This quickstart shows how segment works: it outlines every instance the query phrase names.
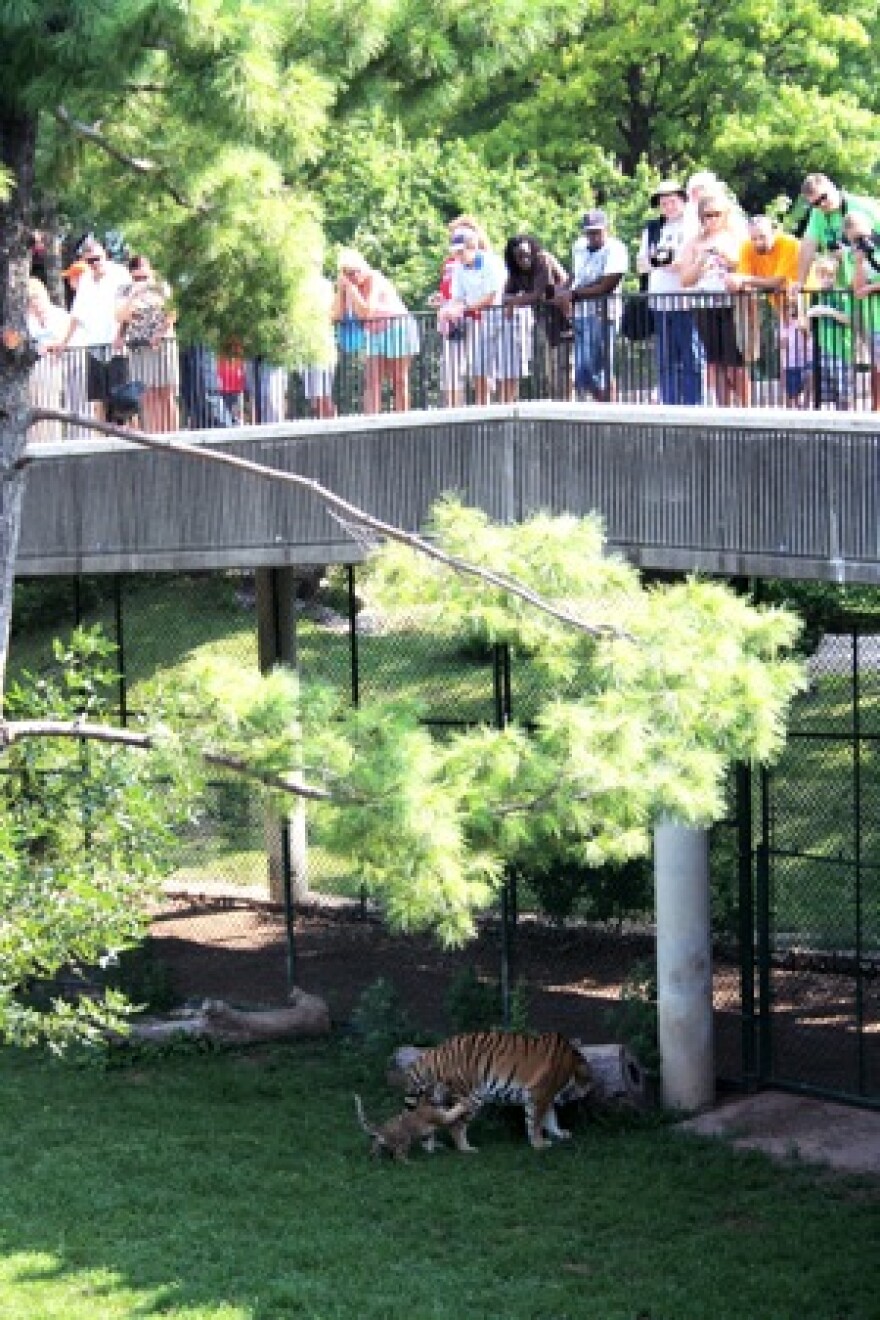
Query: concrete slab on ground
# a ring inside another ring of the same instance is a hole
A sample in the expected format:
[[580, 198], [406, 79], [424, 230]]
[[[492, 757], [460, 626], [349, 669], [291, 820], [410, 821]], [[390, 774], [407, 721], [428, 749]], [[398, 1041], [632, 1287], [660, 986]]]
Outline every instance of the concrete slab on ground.
[[824, 1164], [846, 1173], [880, 1176], [880, 1112], [783, 1092], [765, 1091], [730, 1101], [680, 1124], [682, 1130], [705, 1136], [720, 1136], [736, 1148], [760, 1150], [776, 1158], [799, 1158], [809, 1162]]

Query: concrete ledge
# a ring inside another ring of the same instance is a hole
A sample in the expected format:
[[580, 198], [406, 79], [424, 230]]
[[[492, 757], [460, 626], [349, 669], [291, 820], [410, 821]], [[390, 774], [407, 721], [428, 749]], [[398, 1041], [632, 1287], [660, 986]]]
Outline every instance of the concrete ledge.
[[778, 1159], [800, 1159], [829, 1166], [842, 1172], [880, 1176], [880, 1111], [873, 1111], [782, 1092], [766, 1091], [730, 1102], [679, 1125], [679, 1130], [701, 1136], [720, 1137], [737, 1149], [758, 1150]]

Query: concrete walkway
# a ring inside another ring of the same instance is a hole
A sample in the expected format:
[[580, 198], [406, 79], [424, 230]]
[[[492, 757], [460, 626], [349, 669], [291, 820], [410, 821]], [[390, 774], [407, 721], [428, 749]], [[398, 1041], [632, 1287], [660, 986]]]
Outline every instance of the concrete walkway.
[[826, 1165], [845, 1173], [880, 1176], [880, 1112], [782, 1092], [766, 1091], [727, 1102], [680, 1125], [681, 1130], [725, 1139], [735, 1148], [760, 1150], [776, 1158], [795, 1158]]

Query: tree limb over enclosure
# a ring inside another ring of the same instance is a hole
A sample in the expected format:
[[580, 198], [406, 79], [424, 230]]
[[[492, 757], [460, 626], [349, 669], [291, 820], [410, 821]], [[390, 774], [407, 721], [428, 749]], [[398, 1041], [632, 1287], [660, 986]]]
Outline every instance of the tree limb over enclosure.
[[519, 580], [448, 553], [424, 538], [378, 519], [338, 496], [315, 480], [298, 474], [285, 472], [205, 446], [193, 444], [176, 438], [160, 437], [60, 410], [33, 409], [30, 419], [31, 425], [42, 420], [55, 420], [69, 422], [78, 427], [89, 428], [151, 450], [219, 464], [266, 480], [295, 486], [313, 494], [344, 527], [353, 526], [375, 537], [397, 542], [459, 574], [477, 578], [489, 586], [506, 592], [560, 623], [593, 637], [607, 636], [624, 637], [623, 631], [610, 624], [593, 624], [533, 591]]
[[[0, 755], [15, 743], [34, 738], [46, 738], [83, 739], [151, 752], [157, 745], [157, 738], [153, 735], [111, 725], [96, 724], [83, 720], [68, 721], [44, 719], [12, 721], [0, 719]], [[226, 770], [255, 781], [268, 788], [308, 800], [325, 802], [352, 801], [351, 797], [337, 798], [329, 791], [306, 784], [291, 776], [262, 772], [238, 757], [225, 753], [201, 750], [199, 754], [205, 765]]]
[[187, 198], [168, 177], [167, 172], [160, 164], [148, 158], [133, 156], [113, 144], [103, 132], [99, 124], [90, 125], [76, 119], [62, 104], [53, 108], [53, 116], [60, 125], [101, 150], [113, 160], [140, 175], [147, 176], [183, 208], [205, 214], [210, 209], [203, 205], [197, 206]]

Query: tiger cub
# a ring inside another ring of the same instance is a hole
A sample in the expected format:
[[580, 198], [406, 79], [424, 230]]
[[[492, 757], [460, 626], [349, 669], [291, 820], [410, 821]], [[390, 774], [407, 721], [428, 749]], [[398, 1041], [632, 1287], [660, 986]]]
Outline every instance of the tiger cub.
[[434, 1048], [423, 1051], [407, 1068], [405, 1081], [407, 1104], [415, 1106], [427, 1099], [435, 1105], [465, 1101], [465, 1113], [449, 1127], [450, 1135], [461, 1152], [476, 1149], [467, 1140], [467, 1125], [485, 1102], [524, 1105], [528, 1139], [535, 1149], [548, 1145], [543, 1133], [560, 1140], [572, 1135], [559, 1126], [554, 1105], [585, 1097], [593, 1091], [593, 1079], [587, 1062], [565, 1037], [557, 1033], [534, 1035], [490, 1031], [456, 1036]]
[[407, 1108], [379, 1126], [371, 1124], [366, 1117], [360, 1097], [355, 1093], [355, 1106], [360, 1125], [367, 1135], [372, 1138], [371, 1154], [376, 1157], [388, 1152], [395, 1160], [406, 1161], [413, 1142], [420, 1141], [426, 1150], [434, 1150], [436, 1131], [442, 1127], [449, 1127], [462, 1119], [468, 1111], [468, 1102], [463, 1102], [449, 1109], [444, 1109], [425, 1100], [420, 1100], [414, 1108]]

